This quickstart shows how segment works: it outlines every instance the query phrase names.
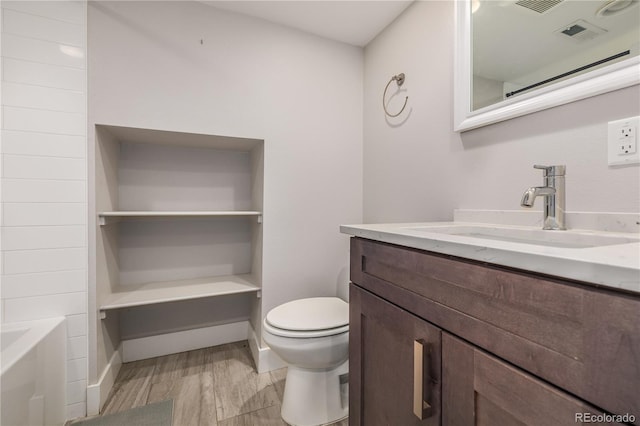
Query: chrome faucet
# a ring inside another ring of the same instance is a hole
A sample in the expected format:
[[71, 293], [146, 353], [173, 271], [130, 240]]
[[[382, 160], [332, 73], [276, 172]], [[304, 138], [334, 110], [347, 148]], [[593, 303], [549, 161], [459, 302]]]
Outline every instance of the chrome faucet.
[[521, 202], [521, 206], [531, 208], [534, 204], [535, 198], [539, 196], [544, 197], [544, 216], [543, 229], [548, 230], [565, 230], [565, 176], [566, 166], [562, 165], [548, 166], [534, 165], [534, 168], [544, 170], [544, 186], [540, 187], [531, 187], [524, 192]]

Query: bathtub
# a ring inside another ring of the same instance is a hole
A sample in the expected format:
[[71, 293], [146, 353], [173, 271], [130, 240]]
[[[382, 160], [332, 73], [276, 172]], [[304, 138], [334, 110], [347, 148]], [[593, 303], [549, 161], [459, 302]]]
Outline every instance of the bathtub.
[[0, 364], [1, 368], [0, 383], [0, 426], [18, 426], [61, 425], [65, 423], [66, 385], [66, 334], [65, 317], [27, 322], [1, 324], [0, 329]]

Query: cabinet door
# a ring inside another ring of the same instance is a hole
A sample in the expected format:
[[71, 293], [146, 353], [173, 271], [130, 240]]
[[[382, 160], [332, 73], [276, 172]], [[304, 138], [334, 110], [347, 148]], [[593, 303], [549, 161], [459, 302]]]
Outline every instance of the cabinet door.
[[442, 424], [449, 426], [525, 426], [565, 426], [585, 423], [594, 424], [611, 424], [605, 423], [586, 422], [587, 416], [597, 416], [603, 413], [580, 400], [478, 349], [443, 331], [442, 336]]
[[441, 381], [441, 330], [402, 309], [352, 284], [350, 294], [350, 426], [409, 426], [413, 425], [430, 426], [440, 425]]

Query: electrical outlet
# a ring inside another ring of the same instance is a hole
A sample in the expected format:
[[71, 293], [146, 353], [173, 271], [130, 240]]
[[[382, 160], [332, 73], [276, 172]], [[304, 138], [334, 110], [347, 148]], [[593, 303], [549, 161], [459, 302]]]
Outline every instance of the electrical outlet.
[[640, 123], [640, 117], [633, 117], [615, 121], [608, 123], [608, 165], [623, 165], [640, 163], [640, 154], [637, 148], [637, 134]]
[[618, 146], [619, 148], [618, 155], [627, 155], [634, 154], [636, 153], [637, 145], [635, 140], [630, 140], [626, 141], [624, 140], [620, 140]]

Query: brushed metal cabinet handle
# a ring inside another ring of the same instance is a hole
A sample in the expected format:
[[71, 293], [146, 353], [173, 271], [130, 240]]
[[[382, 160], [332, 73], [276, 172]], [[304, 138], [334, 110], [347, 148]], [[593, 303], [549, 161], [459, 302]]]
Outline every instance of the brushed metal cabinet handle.
[[421, 420], [425, 419], [431, 416], [433, 412], [431, 405], [425, 400], [425, 371], [428, 371], [427, 359], [426, 355], [428, 352], [428, 343], [421, 339], [414, 340], [414, 367], [413, 390], [413, 414]]

